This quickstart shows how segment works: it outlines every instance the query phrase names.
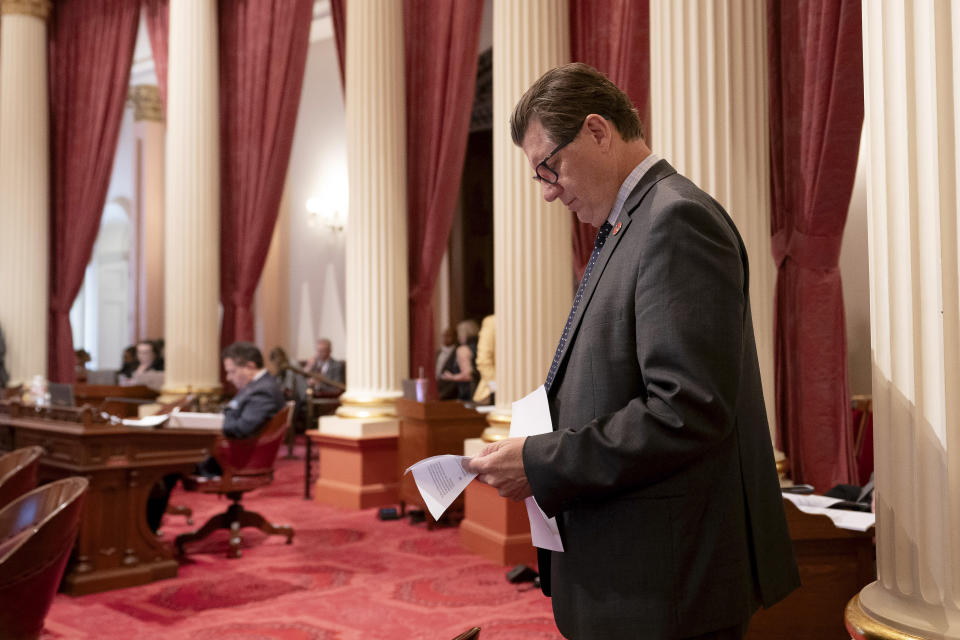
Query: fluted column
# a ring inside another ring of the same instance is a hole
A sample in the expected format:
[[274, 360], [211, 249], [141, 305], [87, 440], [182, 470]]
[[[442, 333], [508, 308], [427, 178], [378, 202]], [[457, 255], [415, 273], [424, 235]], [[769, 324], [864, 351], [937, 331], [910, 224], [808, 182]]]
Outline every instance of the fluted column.
[[165, 128], [160, 92], [156, 85], [139, 85], [131, 88], [130, 98], [134, 106], [135, 167], [136, 177], [135, 205], [137, 213], [136, 262], [134, 275], [136, 340], [154, 339], [164, 337], [164, 278]]
[[393, 414], [393, 401], [400, 396], [400, 380], [409, 376], [406, 199], [405, 81], [402, 3], [391, 0], [350, 0], [347, 6], [346, 113], [349, 190], [349, 218], [346, 242], [346, 318], [347, 386], [338, 415], [346, 418]]
[[508, 123], [514, 107], [527, 88], [547, 70], [570, 61], [568, 0], [494, 0], [493, 32], [494, 174], [494, 298], [497, 327], [496, 357], [497, 375], [496, 410], [489, 420], [494, 424], [509, 423], [511, 403], [521, 398], [544, 382], [572, 301], [573, 285], [571, 215], [558, 201], [550, 204], [544, 202], [539, 186], [530, 179], [531, 169], [523, 152], [512, 143]]
[[655, 151], [727, 208], [743, 238], [750, 265], [750, 299], [765, 402], [772, 436], [775, 427], [773, 309], [776, 270], [770, 250], [770, 212], [765, 3], [754, 0], [719, 0], [708, 2], [693, 0], [650, 0], [651, 128]]
[[166, 261], [164, 314], [166, 377], [164, 392], [171, 395], [187, 393], [216, 393], [219, 388], [219, 226], [220, 204], [217, 4], [215, 0], [171, 0], [169, 8], [169, 43], [166, 178], [165, 250]]
[[47, 24], [52, 5], [49, 0], [1, 0], [0, 5], [0, 280], [4, 296], [0, 304], [0, 328], [4, 333], [7, 348], [5, 362], [12, 386], [27, 381], [35, 374], [46, 375], [49, 260], [49, 195], [50, 189]]
[[[482, 437], [465, 440], [464, 455], [476, 455], [486, 442], [507, 437], [511, 419], [511, 404], [544, 383], [572, 301], [574, 284], [572, 254], [571, 213], [558, 202], [545, 203], [539, 185], [530, 179], [533, 172], [523, 152], [512, 143], [508, 123], [514, 107], [525, 91], [547, 70], [570, 61], [568, 0], [494, 0], [493, 27], [494, 251], [494, 298], [496, 321], [495, 359], [497, 371], [496, 408], [487, 418], [489, 425]], [[465, 516], [460, 525], [461, 543], [469, 550], [499, 564], [534, 564], [536, 557], [523, 504], [499, 497], [494, 488], [474, 482], [465, 491]]]
[[854, 638], [960, 639], [960, 394], [960, 287], [958, 283], [958, 184], [960, 169], [960, 4], [927, 0], [863, 2], [863, 44], [874, 425], [875, 451], [878, 580], [865, 588], [846, 608], [847, 627]]

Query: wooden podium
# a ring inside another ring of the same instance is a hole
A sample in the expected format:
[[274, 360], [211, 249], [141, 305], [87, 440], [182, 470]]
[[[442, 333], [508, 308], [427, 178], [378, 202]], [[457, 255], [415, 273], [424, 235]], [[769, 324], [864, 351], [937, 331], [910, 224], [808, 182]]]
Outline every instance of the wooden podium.
[[[401, 398], [396, 403], [400, 425], [398, 447], [398, 462], [400, 477], [400, 497], [401, 513], [408, 505], [423, 509], [425, 506], [411, 474], [401, 475], [409, 466], [425, 458], [442, 454], [463, 455], [464, 440], [479, 437], [487, 426], [485, 416], [457, 401], [436, 401], [418, 402]], [[463, 495], [451, 505], [447, 512], [463, 513]]]
[[784, 506], [802, 582], [802, 586], [772, 608], [759, 610], [752, 619], [746, 638], [752, 640], [850, 640], [844, 624], [844, 611], [848, 601], [864, 587], [875, 580], [875, 551], [872, 528], [865, 532], [837, 528], [828, 516], [801, 512], [790, 500], [784, 499]]
[[0, 449], [12, 450], [33, 445], [43, 446], [45, 453], [40, 460], [39, 481], [43, 483], [70, 476], [83, 476], [90, 482], [75, 548], [65, 572], [61, 589], [74, 596], [137, 585], [177, 575], [178, 565], [172, 547], [159, 539], [149, 528], [146, 518], [147, 498], [155, 482], [172, 473], [189, 473], [209, 454], [220, 431], [162, 427], [155, 429], [126, 427], [107, 422], [91, 408], [54, 408], [38, 410], [15, 403], [0, 402]]

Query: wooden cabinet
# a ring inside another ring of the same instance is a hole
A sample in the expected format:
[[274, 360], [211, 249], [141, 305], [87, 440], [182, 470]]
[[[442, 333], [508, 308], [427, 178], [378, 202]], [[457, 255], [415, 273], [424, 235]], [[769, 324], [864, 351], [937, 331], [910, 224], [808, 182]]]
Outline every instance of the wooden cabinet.
[[[446, 454], [462, 455], [464, 439], [480, 437], [487, 424], [485, 415], [456, 401], [439, 401], [417, 402], [401, 398], [397, 400], [397, 413], [400, 420], [398, 447], [398, 463], [400, 473], [419, 460], [435, 455]], [[423, 509], [424, 504], [411, 474], [401, 475], [400, 484], [400, 500], [402, 509], [409, 505]], [[460, 495], [449, 510], [463, 512], [463, 496]]]
[[866, 585], [875, 580], [875, 549], [873, 541], [873, 528], [863, 532], [840, 529], [825, 515], [803, 513], [789, 500], [783, 501], [801, 579], [803, 585], [782, 601], [769, 609], [761, 609], [753, 617], [746, 638], [750, 640], [849, 640], [844, 624], [844, 611], [848, 601]]

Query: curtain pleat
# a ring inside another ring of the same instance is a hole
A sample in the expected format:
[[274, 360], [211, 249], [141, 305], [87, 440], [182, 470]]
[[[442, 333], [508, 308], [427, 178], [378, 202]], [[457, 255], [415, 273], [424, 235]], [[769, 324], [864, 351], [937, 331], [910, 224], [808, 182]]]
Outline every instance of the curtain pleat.
[[335, 44], [336, 46], [341, 83], [341, 88], [345, 90], [345, 67], [346, 61], [345, 57], [346, 35], [346, 0], [330, 0], [331, 14]]
[[169, 16], [169, 0], [142, 0], [144, 16], [150, 43], [153, 54], [155, 71], [164, 111], [166, 110], [167, 98], [167, 74], [168, 52]]
[[236, 340], [254, 340], [253, 297], [263, 269], [277, 217], [288, 166], [307, 55], [313, 0], [221, 0], [219, 7], [219, 35], [221, 166], [221, 301], [223, 308], [221, 343], [226, 346]]
[[[571, 57], [573, 61], [589, 64], [605, 74], [630, 97], [640, 116], [646, 141], [650, 144], [649, 0], [570, 0]], [[589, 224], [581, 223], [573, 213], [572, 235], [575, 276], [580, 280], [593, 249], [597, 230]]]
[[861, 6], [859, 0], [822, 0], [803, 2], [768, 0], [768, 28], [772, 254], [778, 267], [775, 298], [775, 396], [779, 445], [790, 459], [794, 480], [814, 485], [820, 492], [840, 483], [855, 483], [856, 475], [850, 419], [847, 352], [841, 278], [838, 264], [844, 226], [855, 176], [863, 114]]
[[111, 176], [128, 87], [140, 8], [139, 4], [125, 0], [58, 0], [52, 13], [49, 29], [49, 77], [51, 133], [51, 189], [52, 193], [49, 298], [50, 302], [48, 376], [52, 381], [73, 382], [75, 360], [69, 311], [82, 285], [98, 232]]

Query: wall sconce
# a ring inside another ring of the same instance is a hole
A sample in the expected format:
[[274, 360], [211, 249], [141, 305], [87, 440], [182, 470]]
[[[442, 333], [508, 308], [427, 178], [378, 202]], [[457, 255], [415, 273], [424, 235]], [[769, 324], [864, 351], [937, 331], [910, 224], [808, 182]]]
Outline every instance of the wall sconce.
[[319, 198], [313, 197], [306, 201], [306, 208], [308, 212], [308, 226], [314, 228], [320, 225], [329, 228], [332, 232], [337, 233], [341, 232], [346, 226], [346, 214], [339, 209], [326, 209], [321, 207]]

